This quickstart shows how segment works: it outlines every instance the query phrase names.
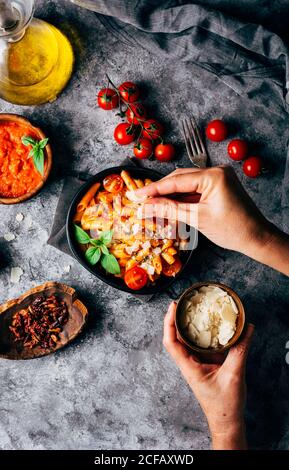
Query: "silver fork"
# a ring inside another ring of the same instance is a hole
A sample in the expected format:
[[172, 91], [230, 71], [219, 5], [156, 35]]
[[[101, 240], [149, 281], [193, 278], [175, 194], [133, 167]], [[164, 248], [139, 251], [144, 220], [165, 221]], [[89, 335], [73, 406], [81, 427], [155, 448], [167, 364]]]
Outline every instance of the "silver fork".
[[181, 121], [182, 125], [182, 129], [186, 147], [188, 155], [190, 159], [194, 166], [201, 168], [205, 168], [207, 164], [208, 157], [206, 149], [202, 139], [194, 117], [190, 118], [186, 117]]

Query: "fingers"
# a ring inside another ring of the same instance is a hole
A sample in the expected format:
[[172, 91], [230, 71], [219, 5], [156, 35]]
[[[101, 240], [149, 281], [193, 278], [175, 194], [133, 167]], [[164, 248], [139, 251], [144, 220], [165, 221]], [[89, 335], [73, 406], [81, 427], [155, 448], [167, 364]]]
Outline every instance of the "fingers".
[[197, 170], [192, 172], [188, 172], [184, 174], [173, 174], [149, 185], [135, 190], [135, 194], [139, 197], [144, 196], [150, 197], [154, 197], [166, 195], [176, 193], [188, 193], [201, 192], [198, 189], [205, 170]]
[[178, 168], [176, 169], [172, 172], [164, 177], [163, 179], [166, 178], [168, 178], [175, 175], [191, 173], [195, 172], [200, 171], [200, 168], [196, 168], [192, 167], [193, 168]]
[[148, 201], [138, 210], [137, 215], [138, 218], [150, 218], [155, 217], [169, 220], [170, 221], [177, 221], [185, 223], [195, 228], [199, 227], [198, 226], [198, 218], [199, 204], [194, 204], [182, 202], [177, 202], [167, 198], [153, 198]]
[[197, 377], [201, 372], [201, 365], [188, 351], [180, 342], [177, 337], [176, 329], [175, 325], [176, 303], [172, 302], [170, 305], [164, 320], [164, 325], [163, 342], [164, 346], [177, 365], [180, 369], [184, 376], [187, 378]]
[[231, 371], [239, 374], [245, 372], [246, 361], [254, 331], [254, 325], [249, 324], [242, 340], [236, 345], [231, 348], [225, 361], [223, 367]]

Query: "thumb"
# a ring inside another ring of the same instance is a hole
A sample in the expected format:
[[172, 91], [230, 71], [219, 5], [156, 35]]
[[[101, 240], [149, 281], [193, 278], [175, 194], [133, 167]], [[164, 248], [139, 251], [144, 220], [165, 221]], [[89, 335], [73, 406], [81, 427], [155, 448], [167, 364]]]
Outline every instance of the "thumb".
[[224, 362], [222, 367], [234, 372], [241, 373], [245, 371], [246, 361], [254, 331], [254, 325], [249, 323], [243, 338], [239, 343], [231, 348], [225, 361]]

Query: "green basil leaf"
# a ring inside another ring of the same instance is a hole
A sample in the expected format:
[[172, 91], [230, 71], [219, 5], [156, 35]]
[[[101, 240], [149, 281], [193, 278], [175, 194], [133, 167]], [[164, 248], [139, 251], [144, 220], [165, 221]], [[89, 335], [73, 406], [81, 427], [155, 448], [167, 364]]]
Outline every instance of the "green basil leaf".
[[91, 247], [86, 250], [85, 255], [86, 260], [91, 264], [94, 265], [99, 261], [101, 254], [100, 248], [95, 247]]
[[113, 230], [109, 230], [102, 232], [102, 233], [99, 239], [102, 243], [102, 244], [109, 245], [107, 244], [111, 243], [113, 232]]
[[43, 176], [44, 174], [44, 154], [42, 149], [36, 148], [33, 155], [33, 162], [35, 167], [39, 173]]
[[49, 140], [49, 138], [44, 138], [46, 139], [42, 139], [39, 143], [39, 147], [42, 149], [45, 148], [45, 147], [47, 144]]
[[120, 267], [116, 258], [112, 254], [106, 255], [103, 254], [101, 258], [101, 264], [104, 269], [109, 273], [114, 274], [120, 274]]
[[26, 146], [31, 145], [33, 146], [38, 143], [31, 137], [29, 136], [23, 136], [21, 139], [22, 143]]
[[35, 152], [34, 148], [32, 148], [29, 153], [28, 156], [28, 158], [33, 157]]
[[97, 247], [101, 247], [103, 244], [101, 240], [99, 239], [90, 239], [90, 243], [94, 246]]
[[106, 245], [102, 245], [100, 248], [102, 252], [104, 255], [108, 255], [110, 254], [108, 249]]
[[78, 225], [74, 224], [75, 230], [75, 237], [77, 241], [81, 244], [85, 244], [90, 243], [90, 238], [88, 234], [80, 227]]

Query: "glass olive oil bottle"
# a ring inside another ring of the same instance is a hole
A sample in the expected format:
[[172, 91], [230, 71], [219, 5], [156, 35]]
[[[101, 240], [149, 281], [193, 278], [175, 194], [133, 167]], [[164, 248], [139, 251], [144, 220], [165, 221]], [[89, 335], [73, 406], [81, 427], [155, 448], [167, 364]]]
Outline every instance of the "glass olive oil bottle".
[[34, 6], [34, 0], [0, 0], [0, 97], [12, 103], [23, 105], [34, 105], [55, 100], [67, 83], [72, 73], [74, 59], [73, 52], [70, 42], [58, 29], [42, 20], [33, 18]]

